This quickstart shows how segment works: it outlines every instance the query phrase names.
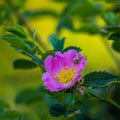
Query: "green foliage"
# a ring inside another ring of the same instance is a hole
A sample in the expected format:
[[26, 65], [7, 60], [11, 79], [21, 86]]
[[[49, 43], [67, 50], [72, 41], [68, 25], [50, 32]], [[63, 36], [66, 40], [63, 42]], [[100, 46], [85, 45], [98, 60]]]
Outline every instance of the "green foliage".
[[53, 50], [48, 50], [50, 51], [47, 51], [42, 55], [42, 59], [45, 60], [45, 58], [49, 55], [55, 56], [53, 55], [55, 55], [55, 51]]
[[102, 29], [104, 29], [109, 32], [120, 32], [120, 26], [107, 26]]
[[107, 12], [102, 15], [102, 16], [105, 21], [108, 25], [117, 25], [119, 23], [119, 19], [118, 18], [114, 12]]
[[66, 117], [70, 118], [75, 116], [79, 114], [81, 114], [82, 110], [81, 112], [81, 107], [82, 103], [81, 102], [77, 102], [79, 103], [75, 104], [72, 108], [68, 109], [66, 113], [65, 114]]
[[54, 104], [56, 105], [51, 106], [49, 110], [50, 114], [53, 116], [59, 116], [64, 115], [66, 111], [66, 107], [64, 105], [58, 104]]
[[24, 15], [29, 18], [41, 17], [46, 16], [52, 16], [56, 18], [58, 17], [58, 15], [55, 11], [48, 9], [39, 9], [37, 10], [28, 10], [24, 12]]
[[24, 52], [22, 53], [30, 57], [31, 59], [32, 57], [32, 60], [40, 65], [40, 66], [43, 65], [43, 61], [34, 55], [31, 54], [27, 52]]
[[53, 93], [46, 93], [43, 97], [44, 99], [48, 104], [52, 106], [52, 105], [57, 104], [58, 104], [58, 101], [56, 96], [53, 92], [54, 95], [50, 95]]
[[0, 120], [21, 120], [22, 118], [21, 114], [19, 112], [13, 111], [7, 111], [1, 114], [0, 115]]
[[19, 112], [11, 110], [10, 106], [5, 100], [1, 99], [0, 100], [0, 120], [21, 120], [22, 118], [22, 116]]
[[[59, 34], [60, 30], [61, 30], [66, 28], [74, 32], [86, 32], [92, 34], [98, 34], [99, 32], [99, 25], [96, 21], [96, 17], [101, 13], [102, 13], [102, 4], [100, 4], [96, 2], [92, 3], [91, 1], [85, 0], [75, 0], [77, 1], [73, 0], [75, 1], [68, 1], [71, 3], [67, 3], [67, 5], [62, 12], [59, 23], [57, 27], [57, 30], [56, 30]], [[79, 28], [76, 29], [74, 26], [74, 19], [83, 24], [84, 25], [80, 25]], [[85, 9], [86, 8], [88, 9]]]
[[41, 89], [30, 89], [32, 88], [28, 89], [25, 89], [21, 91], [18, 93], [17, 94], [15, 100], [16, 103], [19, 104], [30, 104], [40, 100], [42, 97], [41, 98], [42, 94], [42, 93], [44, 89], [43, 85], [42, 87], [41, 85]]
[[[44, 63], [43, 62], [40, 58], [37, 57], [38, 53], [40, 56], [42, 53], [38, 46], [35, 44], [34, 40], [32, 41], [30, 40], [34, 38], [29, 38], [30, 36], [25, 33], [23, 27], [22, 27], [18, 25], [15, 26], [11, 27], [7, 27], [5, 28], [7, 32], [11, 32], [8, 34], [6, 34], [1, 37], [2, 39], [10, 43], [13, 48], [17, 49], [17, 51], [23, 54], [28, 56], [28, 57], [32, 58], [32, 60], [40, 65]], [[24, 65], [23, 68], [25, 68]]]
[[104, 0], [109, 3], [119, 2], [119, 0]]
[[12, 23], [11, 22], [12, 11], [7, 7], [3, 4], [1, 4], [0, 7], [1, 14], [0, 15], [0, 25], [5, 24], [6, 22], [10, 23], [8, 22]]
[[25, 43], [22, 39], [15, 35], [9, 34], [5, 34], [7, 35], [2, 36], [2, 39], [10, 43], [12, 47], [17, 48], [15, 49], [25, 50], [26, 48]]
[[24, 27], [22, 27], [18, 25], [15, 26], [5, 27], [5, 30], [16, 35], [20, 36], [22, 38], [26, 38], [27, 36], [23, 28]]
[[109, 36], [108, 40], [113, 40], [112, 46], [115, 51], [120, 52], [120, 33], [113, 33]]
[[9, 108], [10, 107], [8, 103], [5, 101], [1, 99], [0, 100], [0, 108]]
[[89, 87], [97, 88], [105, 86], [110, 83], [110, 82], [115, 81], [117, 80], [117, 76], [111, 74], [106, 72], [91, 72], [93, 73], [88, 73], [88, 74], [84, 76], [84, 81], [83, 85]]
[[120, 38], [120, 33], [113, 33], [109, 36], [108, 40], [114, 40], [114, 41], [118, 40], [119, 42]]
[[68, 46], [70, 47], [66, 47], [65, 50], [64, 48], [62, 52], [65, 52], [71, 49], [73, 49], [77, 51], [78, 52], [82, 51], [81, 50], [81, 48], [74, 46]]
[[15, 10], [23, 9], [21, 8], [24, 7], [25, 4], [27, 0], [15, 0], [17, 1], [13, 3], [12, 1], [12, 4], [10, 0], [6, 2], [10, 3], [8, 4], [12, 6], [11, 7]]
[[[99, 4], [95, 3], [95, 4], [90, 2], [87, 0], [78, 0], [78, 2], [74, 2], [74, 4], [69, 7], [69, 12], [71, 15], [85, 18], [97, 15], [101, 10], [101, 6]], [[85, 9], [86, 8], [88, 9]]]
[[107, 31], [105, 32], [110, 32], [110, 34], [108, 38], [108, 40], [113, 40], [112, 47], [116, 52], [120, 52], [120, 26], [118, 25], [116, 26], [108, 26], [103, 28], [103, 30]]
[[4, 111], [1, 107], [0, 109], [0, 113], [1, 115]]
[[73, 105], [75, 101], [74, 98], [75, 98], [76, 92], [72, 92], [74, 93], [66, 93], [65, 95], [65, 99], [64, 100], [66, 105], [69, 106]]
[[31, 54], [34, 54], [38, 52], [39, 50], [39, 48], [35, 45], [34, 41], [30, 41], [30, 39], [26, 36], [30, 36], [28, 35], [24, 32], [24, 30], [21, 26], [17, 25], [12, 27], [7, 27], [5, 28], [7, 32], [10, 32], [10, 34], [6, 34], [1, 37], [2, 39], [10, 43], [12, 47], [13, 47], [22, 51], [19, 52], [27, 52]]
[[16, 60], [15, 60], [13, 64], [15, 70], [16, 69], [32, 69], [37, 67], [39, 66], [35, 63], [29, 60], [23, 59], [18, 59]]
[[[72, 0], [54, 0], [52, 1], [59, 2], [69, 2], [67, 3], [71, 2], [70, 3], [74, 1]], [[78, 0], [73, 0], [76, 1]]]
[[[14, 69], [28, 69], [35, 68], [39, 66], [44, 70], [43, 65], [45, 58], [49, 55], [54, 56], [56, 51], [60, 51], [63, 52], [67, 51], [71, 49], [75, 49], [78, 53], [82, 50], [76, 46], [72, 46], [65, 48], [64, 47], [65, 38], [60, 39], [55, 36], [50, 36], [50, 41], [53, 47], [53, 50], [48, 50], [43, 53], [41, 50], [41, 40], [39, 47], [36, 43], [38, 36], [29, 23], [28, 19], [36, 17], [46, 16], [53, 17], [58, 21], [58, 25], [56, 31], [58, 35], [62, 29], [68, 29], [75, 33], [82, 32], [93, 34], [100, 34], [99, 30], [102, 26], [105, 33], [112, 32], [108, 39], [113, 41], [112, 47], [118, 52], [120, 52], [120, 34], [119, 36], [120, 31], [119, 20], [120, 20], [119, 15], [120, 10], [119, 7], [119, 1], [111, 0], [99, 0], [99, 2], [94, 0], [52, 0], [58, 2], [64, 2], [65, 6], [62, 10], [60, 14], [57, 14], [57, 12], [51, 9], [46, 8], [40, 9], [32, 10], [21, 9], [25, 3], [24, 0], [18, 0], [15, 2], [12, 0], [5, 0], [5, 4], [0, 6], [0, 12], [1, 10], [0, 19], [0, 23], [9, 25], [7, 22], [15, 23], [13, 20], [14, 18], [16, 23], [24, 24], [24, 27], [17, 25], [15, 26], [5, 27], [5, 29], [8, 33], [3, 35], [1, 38], [11, 44], [11, 46], [21, 53], [31, 58], [32, 60], [19, 59], [14, 62]], [[84, 78], [84, 84], [78, 82], [74, 87], [60, 92], [51, 92], [46, 90], [43, 86], [38, 89], [25, 89], [17, 93], [15, 100], [16, 104], [29, 104], [33, 103], [40, 102], [41, 99], [48, 102], [51, 106], [49, 111], [52, 116], [61, 116], [63, 115], [71, 119], [75, 118], [75, 120], [86, 119], [91, 119], [95, 118], [93, 112], [93, 118], [89, 116], [90, 112], [96, 111], [97, 112], [93, 105], [90, 110], [87, 108], [90, 107], [86, 103], [83, 106], [83, 102], [88, 102], [91, 100], [95, 100], [91, 96], [100, 100], [106, 102], [110, 103], [119, 108], [119, 105], [110, 99], [106, 98], [102, 98], [99, 96], [92, 94], [87, 94], [94, 88], [106, 87], [108, 88], [113, 85], [118, 85], [120, 82], [115, 75], [105, 72], [94, 72], [87, 74]], [[13, 111], [6, 111], [3, 109], [9, 108], [9, 105], [4, 101], [0, 100], [0, 120], [17, 120], [21, 119], [21, 115], [17, 112]], [[76, 86], [84, 89], [85, 95], [80, 96], [76, 91]], [[98, 18], [104, 20], [104, 26], [100, 24]], [[45, 119], [45, 114], [43, 118], [39, 115], [40, 112], [40, 111], [36, 113], [41, 119]], [[25, 28], [26, 27], [30, 34], [26, 33]], [[76, 21], [81, 24], [75, 26]], [[88, 99], [85, 94], [91, 95]], [[103, 27], [107, 25], [111, 25], [112, 26]], [[34, 108], [36, 111], [36, 107], [33, 104]], [[110, 117], [114, 117], [110, 113]], [[106, 113], [109, 117], [108, 111]], [[79, 103], [79, 99], [81, 100]], [[100, 107], [99, 105], [96, 106]]]
[[64, 17], [64, 19], [62, 18], [59, 23], [56, 30], [58, 34], [62, 29], [66, 29], [65, 28], [70, 30], [73, 31], [74, 31], [73, 20], [69, 17]]
[[106, 84], [104, 87], [107, 87], [115, 85], [120, 85], [120, 80], [116, 80], [118, 81], [113, 81]]
[[112, 45], [112, 46], [115, 51], [120, 52], [120, 40], [118, 41], [114, 41]]
[[76, 110], [74, 109], [70, 109], [70, 110], [66, 112], [65, 116], [69, 118], [75, 117], [75, 116], [80, 114], [81, 113], [80, 109]]
[[99, 26], [95, 23], [91, 22], [93, 23], [89, 22], [87, 24], [83, 24], [80, 28], [75, 30], [75, 32], [82, 32], [91, 34], [95, 34], [100, 33], [99, 28]]
[[62, 51], [64, 46], [65, 38], [62, 38], [61, 41], [58, 37], [54, 36], [50, 36], [50, 39], [49, 37], [50, 41], [51, 45], [52, 44], [54, 51]]

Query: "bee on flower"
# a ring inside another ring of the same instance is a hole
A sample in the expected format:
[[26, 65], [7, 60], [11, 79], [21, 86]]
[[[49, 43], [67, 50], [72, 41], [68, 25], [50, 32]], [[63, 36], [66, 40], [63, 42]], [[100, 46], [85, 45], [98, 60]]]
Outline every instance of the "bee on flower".
[[85, 68], [87, 64], [86, 57], [85, 57], [79, 52], [78, 54], [76, 50], [72, 50], [72, 49], [66, 52], [62, 53], [58, 51], [55, 53], [55, 57], [54, 57], [51, 55], [47, 56], [47, 57], [44, 62], [44, 67], [46, 71], [43, 75], [42, 77], [43, 83], [44, 81], [44, 86], [52, 92], [54, 92], [61, 91], [61, 90], [70, 88], [75, 85], [76, 82], [80, 81], [82, 77], [81, 74], [84, 69]]

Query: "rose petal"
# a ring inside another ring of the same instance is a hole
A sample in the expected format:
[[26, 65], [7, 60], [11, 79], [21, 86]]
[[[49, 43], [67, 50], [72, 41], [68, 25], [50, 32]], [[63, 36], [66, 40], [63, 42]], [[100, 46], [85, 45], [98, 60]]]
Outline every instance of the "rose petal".
[[77, 53], [76, 50], [68, 50], [68, 51], [63, 53], [64, 59], [64, 63], [67, 63], [65, 65], [69, 67], [72, 65], [73, 61], [73, 60], [76, 56]]
[[52, 92], [55, 91], [59, 91], [63, 89], [63, 87], [61, 85], [50, 73], [46, 72], [45, 72], [42, 77], [42, 79], [44, 82], [44, 86], [48, 87], [46, 88], [48, 89]]
[[61, 68], [61, 63], [60, 65], [58, 61], [57, 60], [57, 59], [50, 55], [50, 56], [47, 57], [44, 62], [44, 66], [45, 70], [53, 75], [55, 75], [55, 74], [60, 72]]
[[[55, 57], [54, 57], [50, 55], [45, 59], [44, 64], [45, 69], [47, 72], [43, 74], [42, 80], [44, 81], [44, 84], [47, 88], [48, 89], [53, 92], [62, 90], [62, 89], [66, 89], [72, 87], [77, 81], [81, 80], [82, 76], [81, 78], [81, 73], [86, 66], [87, 64], [87, 62], [85, 58], [81, 53], [77, 53], [76, 50], [68, 50], [68, 51], [63, 53], [59, 52], [56, 52]], [[61, 70], [66, 68], [67, 65], [68, 69], [75, 68], [77, 71], [75, 75], [74, 76], [73, 80], [71, 80], [71, 82], [66, 84], [62, 84], [54, 77], [55, 75], [60, 73]], [[81, 60], [77, 63], [74, 63], [74, 59], [77, 58]]]

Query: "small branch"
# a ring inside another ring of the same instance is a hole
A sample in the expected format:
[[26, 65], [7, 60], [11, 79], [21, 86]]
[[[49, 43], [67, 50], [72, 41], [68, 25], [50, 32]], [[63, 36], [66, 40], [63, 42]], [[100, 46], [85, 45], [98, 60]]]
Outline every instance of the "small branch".
[[90, 92], [88, 92], [88, 94], [94, 97], [99, 99], [100, 100], [110, 104], [120, 109], [120, 105], [119, 105], [114, 101], [110, 98], [108, 99], [106, 99], [97, 95]]
[[[28, 30], [30, 34], [33, 34], [34, 31], [28, 20], [26, 19], [24, 15], [23, 15], [18, 11], [14, 12], [16, 13], [16, 16], [19, 17], [17, 18], [21, 20]], [[39, 37], [40, 36], [36, 35], [36, 39], [39, 44], [43, 49], [47, 50], [47, 47], [46, 46]]]
[[[20, 19], [28, 30], [31, 35], [33, 34], [34, 30], [29, 22], [25, 16], [18, 10], [14, 10], [14, 8], [12, 6], [12, 1], [10, 0], [5, 0], [6, 4], [13, 10], [18, 19]], [[39, 45], [45, 50], [47, 50], [47, 47], [46, 46], [42, 41], [38, 35], [36, 35], [36, 39]]]
[[[119, 109], [120, 109], [120, 105], [118, 104], [113, 100], [111, 98], [108, 94], [109, 94], [107, 90], [107, 95], [106, 99], [93, 93], [88, 91], [84, 88], [83, 88], [86, 93], [90, 96], [93, 96], [94, 98], [98, 98], [97, 99], [110, 104], [118, 108]], [[110, 88], [109, 87], [109, 89], [110, 89]]]

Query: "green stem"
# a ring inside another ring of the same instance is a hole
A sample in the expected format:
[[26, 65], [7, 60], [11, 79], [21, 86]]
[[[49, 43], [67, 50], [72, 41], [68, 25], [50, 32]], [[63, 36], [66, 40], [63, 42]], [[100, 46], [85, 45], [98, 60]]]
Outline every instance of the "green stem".
[[112, 85], [108, 87], [106, 94], [106, 98], [110, 103], [119, 108], [120, 108], [120, 104], [119, 106], [110, 96], [112, 95], [110, 95], [111, 91], [110, 93], [112, 87], [114, 86]]
[[100, 100], [110, 104], [120, 109], [120, 105], [118, 105], [115, 101], [110, 98], [110, 97], [106, 99], [102, 97], [97, 95], [90, 92], [88, 92], [88, 94], [94, 97], [99, 99]]
[[[29, 22], [26, 18], [20, 11], [16, 11], [15, 14], [16, 12], [16, 16], [19, 17], [17, 18], [21, 20], [28, 30], [30, 34], [33, 34], [34, 30]], [[38, 35], [36, 33], [36, 39], [38, 43], [43, 49], [47, 50], [46, 46], [42, 41]]]
[[[5, 0], [6, 4], [9, 4], [7, 5], [11, 8], [9, 9], [12, 9], [18, 19], [22, 21], [25, 26], [28, 30], [31, 35], [33, 35], [34, 30], [26, 17], [18, 10], [14, 10], [14, 8], [12, 6], [12, 1], [10, 0]], [[47, 50], [47, 47], [46, 46], [37, 34], [36, 35], [36, 39], [38, 43], [43, 49], [43, 50]]]

